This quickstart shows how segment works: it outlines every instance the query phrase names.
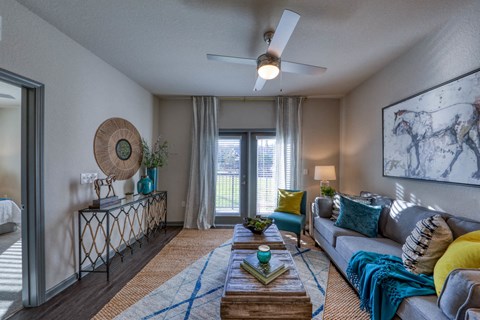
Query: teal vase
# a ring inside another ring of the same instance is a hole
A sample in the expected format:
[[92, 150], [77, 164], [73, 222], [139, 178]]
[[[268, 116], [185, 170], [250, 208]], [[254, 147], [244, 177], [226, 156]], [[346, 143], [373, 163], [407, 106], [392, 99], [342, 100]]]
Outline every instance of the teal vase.
[[260, 263], [267, 263], [269, 262], [271, 258], [271, 254], [270, 247], [266, 245], [260, 245], [258, 248], [257, 253], [257, 257]]
[[153, 191], [157, 191], [157, 176], [158, 168], [156, 167], [154, 168], [147, 168], [147, 173], [148, 177], [152, 180], [153, 186]]
[[142, 177], [137, 183], [137, 192], [140, 194], [146, 195], [151, 193], [153, 190], [153, 183], [151, 179], [147, 176], [142, 176]]

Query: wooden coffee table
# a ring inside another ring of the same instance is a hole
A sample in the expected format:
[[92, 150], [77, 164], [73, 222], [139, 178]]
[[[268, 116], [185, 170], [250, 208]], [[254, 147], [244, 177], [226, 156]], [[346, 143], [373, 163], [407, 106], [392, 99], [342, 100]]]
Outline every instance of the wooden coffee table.
[[236, 224], [234, 230], [233, 241], [232, 246], [232, 250], [239, 249], [257, 249], [259, 245], [265, 244], [269, 246], [273, 250], [282, 250], [286, 249], [284, 241], [276, 225], [274, 224], [269, 227], [263, 234], [259, 235], [253, 233], [249, 230], [245, 228], [242, 224]]
[[248, 255], [256, 252], [256, 250], [234, 250], [231, 254], [223, 293], [221, 300], [220, 314], [222, 319], [311, 319], [312, 313], [312, 305], [309, 297], [306, 292], [303, 284], [299, 277], [294, 261], [289, 251], [285, 250], [272, 250], [272, 255], [284, 261], [289, 270], [267, 285], [262, 284], [246, 271], [240, 267], [240, 262]]

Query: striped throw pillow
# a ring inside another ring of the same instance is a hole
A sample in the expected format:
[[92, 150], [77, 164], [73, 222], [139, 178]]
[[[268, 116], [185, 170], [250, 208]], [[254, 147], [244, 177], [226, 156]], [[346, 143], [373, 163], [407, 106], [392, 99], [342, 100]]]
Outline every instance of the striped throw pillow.
[[446, 250], [449, 245], [453, 240], [453, 236], [449, 227], [443, 218], [439, 215], [435, 215], [419, 221], [412, 232], [407, 238], [405, 243], [402, 248], [402, 258], [405, 268], [411, 272], [417, 274], [432, 274], [436, 263]]

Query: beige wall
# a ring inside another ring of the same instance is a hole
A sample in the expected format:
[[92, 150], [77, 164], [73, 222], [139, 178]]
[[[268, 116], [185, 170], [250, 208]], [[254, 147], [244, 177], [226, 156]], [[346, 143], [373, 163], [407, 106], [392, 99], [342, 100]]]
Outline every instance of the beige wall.
[[0, 109], [0, 189], [0, 197], [9, 197], [20, 206], [21, 202], [21, 130], [21, 110], [19, 105], [9, 107], [1, 106]]
[[[171, 154], [168, 166], [160, 169], [159, 174], [159, 188], [168, 191], [168, 221], [183, 223], [184, 215], [184, 209], [181, 204], [186, 198], [188, 183], [190, 160], [190, 132], [192, 117], [192, 103], [190, 99], [169, 99], [165, 98], [160, 100], [160, 106], [156, 114], [158, 126], [156, 134], [160, 134], [169, 141]], [[319, 182], [313, 180], [314, 165], [333, 164], [338, 168], [339, 158], [339, 101], [335, 99], [306, 99], [303, 110], [303, 150], [304, 168], [308, 170], [308, 174], [304, 176], [304, 187], [308, 192], [308, 200], [310, 201], [318, 194]], [[264, 100], [258, 101], [221, 99], [219, 114], [219, 129], [270, 129], [275, 128], [275, 104], [273, 100]], [[334, 181], [332, 186], [336, 186]]]
[[[124, 75], [13, 0], [0, 1], [0, 10], [2, 17], [2, 39], [0, 43], [0, 67], [45, 84], [45, 236], [46, 258], [46, 285], [48, 290], [74, 274], [78, 266], [77, 245], [76, 224], [76, 212], [90, 203], [95, 196], [91, 185], [79, 185], [79, 179], [82, 172], [100, 172], [93, 155], [93, 140], [97, 127], [105, 120], [112, 117], [121, 117], [127, 119], [135, 125], [142, 135], [151, 138], [153, 125], [153, 109], [157, 99]], [[131, 189], [134, 181], [129, 183], [117, 182], [116, 191], [122, 196], [124, 190]]]
[[[320, 194], [320, 181], [314, 180], [314, 168], [318, 165], [334, 165], [336, 170], [338, 180], [340, 152], [339, 150], [340, 132], [339, 128], [340, 120], [340, 105], [338, 99], [307, 99], [303, 108], [303, 167], [309, 171], [303, 178], [304, 189], [307, 190], [308, 202], [312, 202], [314, 198]], [[338, 181], [331, 181], [330, 185], [338, 190]]]
[[475, 6], [465, 11], [462, 17], [458, 17], [436, 33], [425, 39], [346, 96], [342, 104], [341, 171], [341, 190], [348, 193], [357, 193], [364, 189], [415, 202], [454, 214], [480, 219], [479, 209], [480, 205], [479, 188], [441, 183], [382, 177], [382, 108], [403, 99], [480, 67], [480, 42], [478, 38], [480, 23], [478, 16], [480, 1]]

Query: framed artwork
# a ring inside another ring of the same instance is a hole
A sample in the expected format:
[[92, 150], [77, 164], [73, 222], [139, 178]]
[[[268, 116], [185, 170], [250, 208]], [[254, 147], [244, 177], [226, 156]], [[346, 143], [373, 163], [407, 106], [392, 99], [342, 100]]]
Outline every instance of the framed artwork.
[[427, 180], [480, 186], [480, 68], [469, 73], [386, 107], [382, 108], [383, 130], [383, 176]]

